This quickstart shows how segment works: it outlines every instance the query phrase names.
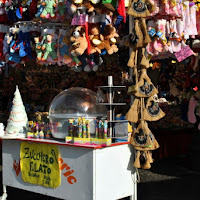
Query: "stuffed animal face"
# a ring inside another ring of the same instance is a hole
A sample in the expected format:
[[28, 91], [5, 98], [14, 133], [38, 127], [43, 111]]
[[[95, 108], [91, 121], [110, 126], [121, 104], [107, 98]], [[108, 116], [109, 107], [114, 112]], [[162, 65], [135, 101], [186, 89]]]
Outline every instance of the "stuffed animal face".
[[52, 41], [52, 35], [47, 35], [47, 41], [50, 42]]
[[81, 26], [77, 26], [79, 27], [76, 27], [72, 35], [76, 38], [77, 38], [85, 36], [85, 29]]
[[100, 30], [99, 26], [95, 25], [91, 28], [90, 32], [92, 36], [93, 35], [99, 35], [100, 34]]
[[110, 39], [116, 37], [118, 37], [118, 33], [117, 35], [116, 30], [112, 25], [109, 24], [105, 26], [104, 31], [104, 36], [106, 39]]
[[36, 44], [39, 43], [39, 37], [34, 37], [34, 40]]

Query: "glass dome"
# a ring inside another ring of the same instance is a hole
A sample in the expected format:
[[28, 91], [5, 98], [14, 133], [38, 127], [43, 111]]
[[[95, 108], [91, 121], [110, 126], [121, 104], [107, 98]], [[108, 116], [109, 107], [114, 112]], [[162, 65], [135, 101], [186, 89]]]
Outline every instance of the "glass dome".
[[68, 120], [71, 119], [75, 119], [81, 117], [90, 120], [91, 133], [96, 131], [95, 130], [94, 119], [98, 117], [101, 118], [106, 118], [107, 114], [107, 110], [106, 106], [102, 105], [97, 105], [96, 102], [96, 93], [88, 89], [79, 87], [75, 87], [73, 88], [67, 89], [58, 94], [53, 100], [50, 105], [49, 113], [49, 117], [51, 126], [52, 135], [56, 138], [66, 138], [64, 137], [68, 135], [68, 127], [69, 125]]

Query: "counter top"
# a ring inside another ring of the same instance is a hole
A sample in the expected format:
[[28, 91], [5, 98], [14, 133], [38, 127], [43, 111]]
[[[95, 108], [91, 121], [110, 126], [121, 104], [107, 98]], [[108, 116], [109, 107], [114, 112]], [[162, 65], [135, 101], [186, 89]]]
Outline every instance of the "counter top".
[[119, 142], [113, 143], [109, 146], [97, 145], [78, 144], [67, 143], [63, 140], [64, 141], [60, 140], [60, 141], [53, 139], [39, 139], [23, 138], [15, 138], [1, 137], [1, 139], [6, 140], [16, 140], [30, 142], [42, 143], [51, 144], [61, 145], [68, 146], [83, 148], [99, 149], [107, 147], [117, 146], [120, 145], [128, 144], [131, 143], [127, 141], [123, 142]]

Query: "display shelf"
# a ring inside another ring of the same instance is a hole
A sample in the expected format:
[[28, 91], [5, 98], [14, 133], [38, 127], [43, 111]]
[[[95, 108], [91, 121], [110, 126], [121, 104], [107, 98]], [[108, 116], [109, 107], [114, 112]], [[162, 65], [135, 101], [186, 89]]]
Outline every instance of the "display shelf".
[[108, 119], [108, 123], [119, 123], [128, 122], [128, 120], [111, 120], [113, 121], [109, 120]]
[[109, 90], [110, 88], [114, 91], [115, 90], [126, 88], [126, 86], [116, 86], [110, 85], [112, 86], [100, 86], [96, 87], [98, 88], [106, 90]]
[[123, 106], [127, 104], [125, 103], [114, 103], [113, 101], [114, 95], [114, 91], [120, 89], [126, 88], [126, 86], [114, 86], [113, 83], [113, 78], [112, 76], [108, 76], [108, 86], [98, 86], [98, 88], [106, 89], [107, 93], [108, 93], [107, 97], [108, 99], [108, 103], [98, 103], [98, 105], [104, 105], [109, 106], [109, 109], [107, 117], [109, 123], [108, 125], [109, 131], [109, 135], [111, 138], [115, 138], [115, 134], [113, 130], [114, 130], [114, 125], [112, 124], [119, 122], [117, 123], [125, 122], [121, 120], [115, 120], [114, 107], [115, 106]]
[[122, 106], [127, 104], [125, 103], [99, 103], [96, 105], [106, 105], [109, 106], [107, 105], [118, 106]]

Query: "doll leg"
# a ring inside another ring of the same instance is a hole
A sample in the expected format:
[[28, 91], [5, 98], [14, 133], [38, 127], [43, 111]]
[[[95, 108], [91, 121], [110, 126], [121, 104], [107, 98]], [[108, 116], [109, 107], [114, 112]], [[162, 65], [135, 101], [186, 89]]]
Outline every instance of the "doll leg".
[[48, 14], [46, 9], [45, 8], [40, 16], [41, 18], [45, 18], [47, 15]]
[[42, 60], [46, 60], [49, 55], [50, 52], [48, 51], [46, 51], [43, 56]]
[[54, 11], [53, 9], [50, 9], [50, 13], [49, 11], [51, 17], [54, 17], [55, 16]]
[[37, 53], [37, 59], [40, 60], [41, 60], [42, 56], [42, 51], [40, 50], [35, 52]]

